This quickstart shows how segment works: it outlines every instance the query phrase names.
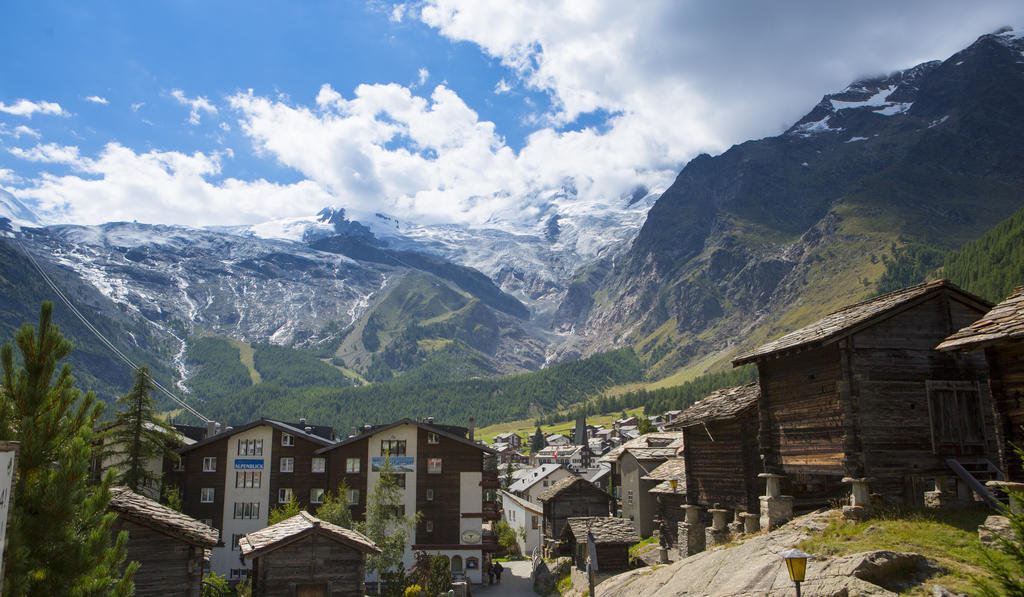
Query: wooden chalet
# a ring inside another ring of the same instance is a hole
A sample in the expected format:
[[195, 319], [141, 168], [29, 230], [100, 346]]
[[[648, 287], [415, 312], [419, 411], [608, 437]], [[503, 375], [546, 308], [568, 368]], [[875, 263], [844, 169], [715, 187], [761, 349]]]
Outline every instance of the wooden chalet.
[[632, 524], [627, 520], [611, 517], [569, 517], [560, 536], [561, 542], [560, 552], [571, 556], [576, 566], [581, 569], [586, 569], [588, 538], [588, 533], [593, 534], [597, 561], [596, 570], [602, 573], [627, 570], [629, 566], [629, 547], [640, 540]]
[[382, 553], [370, 539], [359, 533], [318, 519], [303, 510], [297, 515], [255, 532], [244, 535], [237, 541], [244, 559], [252, 564], [252, 593], [253, 597], [285, 595], [311, 597], [342, 597], [361, 596], [365, 594], [366, 555]]
[[955, 352], [983, 351], [989, 368], [989, 387], [993, 398], [996, 417], [996, 428], [1000, 443], [1001, 466], [1012, 481], [1024, 481], [1024, 467], [1012, 446], [1024, 447], [1024, 286], [1018, 286], [1008, 298], [994, 307], [979, 320], [953, 334], [938, 346], [938, 350]]
[[115, 536], [124, 529], [129, 533], [126, 561], [138, 561], [141, 565], [134, 577], [136, 596], [160, 596], [171, 595], [198, 597], [202, 594], [202, 579], [204, 564], [204, 552], [218, 543], [217, 530], [125, 487], [114, 487], [108, 509], [118, 515], [112, 530]]
[[557, 538], [561, 536], [565, 522], [569, 517], [594, 516], [607, 516], [610, 512], [613, 497], [584, 478], [575, 476], [565, 478], [557, 482], [546, 490], [539, 494], [538, 499], [541, 503], [543, 511], [543, 533], [546, 538]]
[[934, 480], [952, 474], [950, 459], [961, 463], [993, 461], [998, 457], [986, 368], [982, 355], [944, 353], [934, 349], [947, 336], [979, 319], [991, 307], [985, 300], [966, 293], [945, 279], [910, 287], [840, 309], [811, 324], [734, 359], [734, 366], [757, 363], [761, 396], [759, 403], [759, 449], [767, 472], [787, 475], [784, 492], [794, 495], [796, 508], [816, 506], [849, 493], [843, 478], [870, 478], [871, 490], [896, 503], [920, 503]]
[[685, 460], [685, 487], [683, 491], [688, 503], [709, 508], [719, 503], [719, 507], [758, 513], [760, 488], [757, 477], [761, 470], [757, 441], [759, 385], [754, 383], [746, 385], [718, 390], [689, 407], [669, 424], [669, 428], [684, 432], [682, 453]]
[[649, 492], [655, 499], [657, 503], [656, 523], [659, 530], [662, 544], [669, 547], [676, 544], [678, 529], [678, 523], [684, 521], [684, 510], [680, 507], [687, 503], [686, 486], [686, 465], [683, 457], [675, 457], [667, 460], [656, 468], [649, 474], [644, 476], [643, 480], [657, 483]]

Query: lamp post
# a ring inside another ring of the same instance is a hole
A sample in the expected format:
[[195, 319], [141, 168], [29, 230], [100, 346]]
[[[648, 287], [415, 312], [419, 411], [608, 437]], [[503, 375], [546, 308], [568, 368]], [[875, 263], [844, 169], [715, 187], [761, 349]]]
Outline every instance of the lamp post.
[[669, 480], [669, 483], [674, 493], [676, 492], [679, 480], [674, 478]]
[[801, 596], [800, 587], [800, 583], [804, 581], [805, 577], [807, 560], [813, 556], [795, 548], [794, 548], [778, 554], [785, 560], [790, 578], [795, 584], [797, 597]]

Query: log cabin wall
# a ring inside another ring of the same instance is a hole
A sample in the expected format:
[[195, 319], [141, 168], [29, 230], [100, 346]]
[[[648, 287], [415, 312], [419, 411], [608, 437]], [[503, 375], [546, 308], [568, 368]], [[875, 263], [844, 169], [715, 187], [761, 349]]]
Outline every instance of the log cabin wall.
[[997, 434], [1000, 441], [999, 445], [1001, 465], [1010, 480], [1017, 481], [1024, 481], [1024, 466], [1012, 446], [1024, 447], [1024, 343], [1019, 340], [1006, 340], [986, 349], [985, 353], [990, 369], [990, 387], [997, 416]]
[[687, 503], [687, 496], [683, 487], [679, 487], [678, 493], [658, 493], [656, 497], [658, 505], [658, 525], [661, 543], [669, 548], [675, 546], [678, 539], [678, 523], [684, 522], [685, 512], [681, 507]]
[[760, 407], [762, 414], [758, 442], [768, 471], [787, 475], [785, 490], [796, 496], [798, 506], [805, 497], [816, 504], [841, 495], [846, 487], [840, 483], [844, 474], [843, 425], [837, 388], [841, 373], [839, 348], [834, 344], [778, 357], [770, 356], [758, 360], [761, 394]]
[[[987, 367], [980, 353], [954, 354], [940, 352], [934, 349], [948, 335], [978, 319], [983, 313], [942, 293], [852, 335], [848, 343], [852, 375], [849, 385], [851, 398], [855, 405], [863, 470], [851, 474], [873, 478], [872, 491], [881, 492], [890, 502], [917, 503], [918, 495], [907, 495], [906, 487], [920, 487], [921, 481], [938, 473], [951, 474], [945, 458], [986, 457], [999, 462], [991, 402], [987, 388]], [[947, 426], [947, 432], [969, 424], [973, 429], [956, 444], [941, 442], [942, 426]], [[947, 410], [938, 395], [952, 392], [946, 388], [959, 388], [960, 407]], [[973, 406], [963, 404], [964, 391], [970, 395]]]
[[760, 471], [756, 437], [758, 430], [758, 413], [756, 408], [749, 408], [738, 417], [695, 425], [685, 429], [686, 481], [685, 493], [693, 504], [709, 507], [717, 503], [723, 507], [736, 508], [752, 512], [759, 511], [757, 476]]
[[254, 567], [256, 579], [253, 596], [282, 596], [295, 595], [302, 586], [326, 586], [326, 595], [334, 597], [364, 596], [365, 557], [362, 553], [342, 543], [317, 533], [311, 533], [301, 539], [264, 553], [256, 558]]
[[113, 537], [123, 530], [129, 531], [126, 562], [138, 561], [141, 565], [134, 577], [135, 595], [141, 597], [160, 597], [173, 595], [187, 597], [200, 597], [203, 565], [203, 549], [180, 539], [119, 517], [113, 524]]

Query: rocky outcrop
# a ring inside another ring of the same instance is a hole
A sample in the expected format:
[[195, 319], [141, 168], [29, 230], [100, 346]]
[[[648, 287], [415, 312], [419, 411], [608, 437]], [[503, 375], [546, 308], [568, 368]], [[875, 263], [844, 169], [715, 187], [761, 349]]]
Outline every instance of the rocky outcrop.
[[[835, 512], [807, 514], [770, 533], [756, 535], [741, 544], [702, 552], [667, 566], [642, 568], [608, 579], [597, 586], [596, 597], [610, 597], [620, 595], [642, 595], [646, 597], [717, 596], [788, 596], [793, 594], [793, 584], [790, 580], [784, 562], [778, 555], [826, 526]], [[821, 596], [890, 596], [923, 582], [941, 569], [919, 554], [884, 551], [873, 551], [833, 558], [812, 559], [808, 564], [807, 579], [802, 586], [803, 594]]]

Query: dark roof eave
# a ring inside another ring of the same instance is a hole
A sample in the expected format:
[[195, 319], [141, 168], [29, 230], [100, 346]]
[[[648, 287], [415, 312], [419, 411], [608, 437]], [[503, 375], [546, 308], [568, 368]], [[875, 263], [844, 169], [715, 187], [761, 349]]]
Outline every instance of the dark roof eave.
[[230, 430], [208, 437], [177, 450], [177, 453], [184, 454], [195, 449], [262, 425], [266, 425], [287, 433], [299, 433], [304, 438], [314, 442], [327, 446], [333, 445], [335, 442], [314, 434], [309, 433], [272, 419], [262, 418], [238, 427], [234, 427]]
[[407, 418], [402, 419], [386, 425], [375, 427], [369, 431], [345, 439], [319, 449], [314, 453], [322, 454], [355, 442], [403, 424], [410, 424], [427, 429], [427, 430], [456, 441], [470, 445], [490, 454], [497, 454], [497, 451], [489, 447], [480, 445], [470, 439], [453, 434], [435, 426], [417, 421]]

